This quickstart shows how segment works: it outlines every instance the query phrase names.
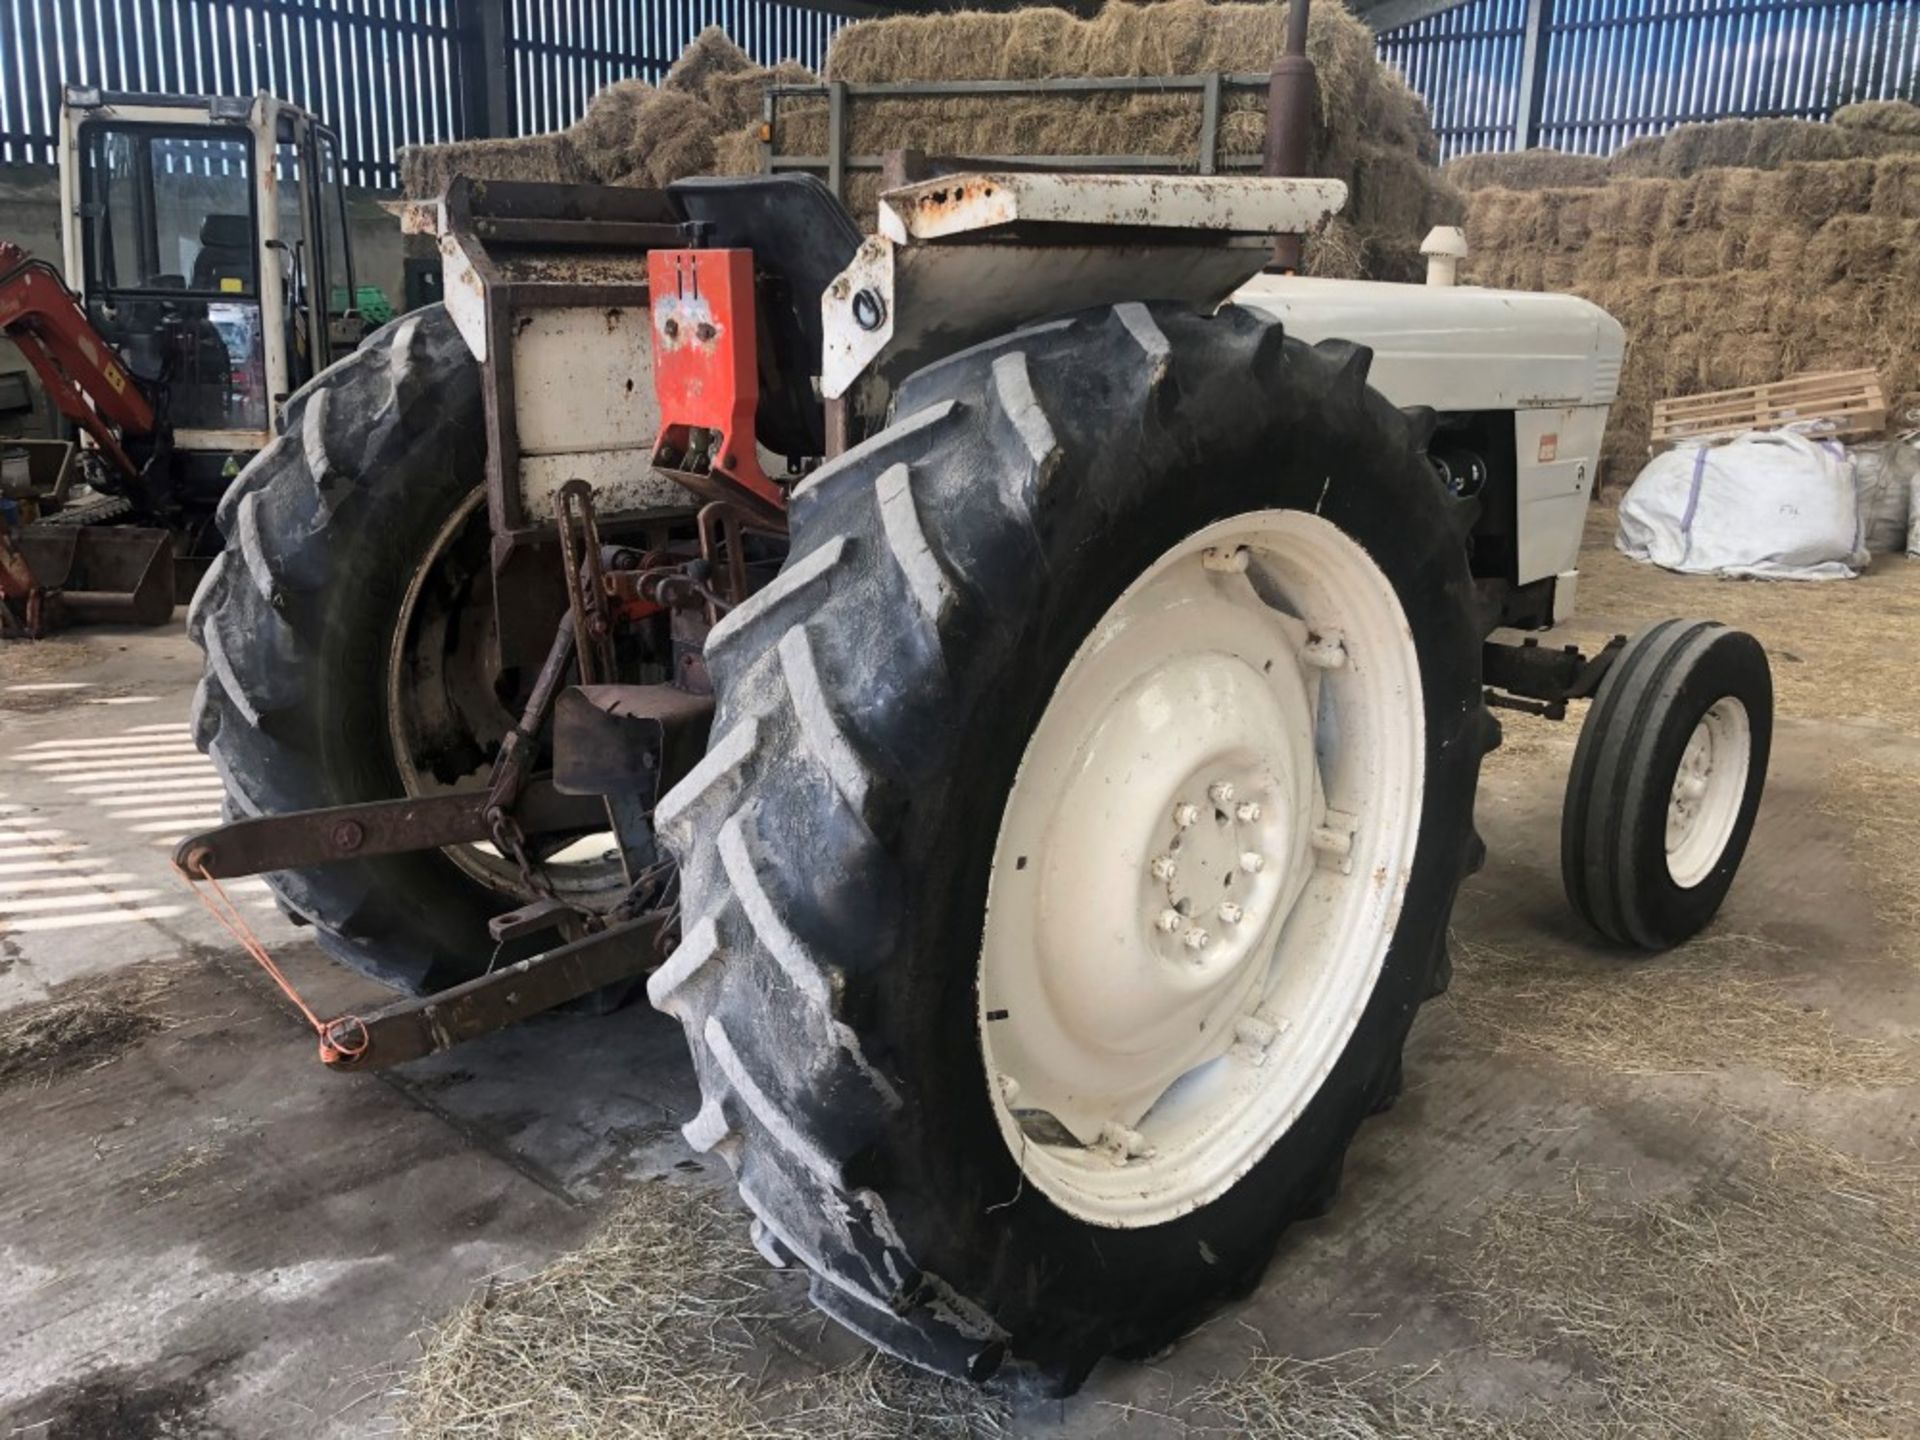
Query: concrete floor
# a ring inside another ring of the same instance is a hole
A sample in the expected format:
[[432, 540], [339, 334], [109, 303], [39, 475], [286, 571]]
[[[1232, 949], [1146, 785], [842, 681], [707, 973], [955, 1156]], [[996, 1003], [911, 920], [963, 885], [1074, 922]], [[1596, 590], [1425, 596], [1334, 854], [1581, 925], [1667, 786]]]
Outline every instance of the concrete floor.
[[[153, 633], [86, 632], [27, 661], [0, 658], [0, 1012], [82, 992], [120, 994], [159, 1026], [70, 1067], [0, 1084], [0, 1436], [363, 1436], [390, 1429], [391, 1381], [416, 1351], [413, 1335], [458, 1305], [485, 1276], [523, 1271], [580, 1242], [608, 1197], [631, 1179], [695, 1170], [675, 1128], [694, 1104], [678, 1027], [642, 1006], [606, 1019], [547, 1018], [387, 1076], [332, 1076], [314, 1062], [312, 1033], [169, 873], [171, 840], [217, 821], [217, 786], [184, 725], [199, 658], [177, 627]], [[1260, 1291], [1152, 1365], [1106, 1364], [1074, 1401], [1023, 1409], [1016, 1430], [1054, 1435], [1179, 1433], [1165, 1413], [1206, 1377], [1235, 1374], [1260, 1349], [1315, 1357], [1364, 1349], [1376, 1366], [1432, 1366], [1426, 1385], [1501, 1411], [1540, 1401], [1572, 1423], [1607, 1406], [1605, 1381], [1579, 1353], [1521, 1352], [1489, 1336], [1462, 1292], [1488, 1205], [1505, 1194], [1555, 1191], [1571, 1171], [1623, 1174], [1651, 1193], [1687, 1193], [1738, 1162], [1753, 1124], [1801, 1128], [1872, 1159], [1901, 1154], [1920, 1113], [1912, 1083], [1831, 1089], [1796, 1081], [1708, 1035], [1697, 1063], [1603, 1066], [1492, 1041], [1464, 1007], [1430, 1005], [1416, 1028], [1405, 1099], [1362, 1133], [1333, 1213], [1292, 1233]], [[1920, 744], [1908, 729], [1784, 715], [1755, 846], [1718, 929], [1770, 942], [1738, 963], [1819, 1024], [1910, 1057], [1920, 1022], [1920, 973], [1894, 949], [1865, 892], [1846, 828], [1820, 805], [1837, 749], [1920, 772]], [[1574, 735], [1526, 722], [1488, 768], [1479, 814], [1493, 860], [1465, 892], [1455, 928], [1467, 951], [1531, 948], [1592, 971], [1602, 954], [1565, 913], [1557, 872], [1558, 793]], [[323, 1014], [371, 1000], [372, 988], [326, 963], [257, 886], [235, 894], [285, 968]], [[1463, 960], [1455, 988], [1504, 984]], [[1595, 632], [1638, 621], [1639, 615], [1589, 614]]]

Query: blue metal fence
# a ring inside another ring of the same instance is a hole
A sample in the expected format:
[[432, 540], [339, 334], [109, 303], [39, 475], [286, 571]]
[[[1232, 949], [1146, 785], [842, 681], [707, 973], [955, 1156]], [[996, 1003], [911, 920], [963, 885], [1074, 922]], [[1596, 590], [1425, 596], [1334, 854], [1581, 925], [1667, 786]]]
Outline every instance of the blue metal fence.
[[1733, 116], [1826, 118], [1840, 105], [1864, 99], [1920, 99], [1920, 0], [1471, 0], [1465, 4], [1381, 35], [1380, 51], [1429, 102], [1445, 155], [1541, 145], [1602, 155], [1638, 136], [1663, 132], [1680, 123]]

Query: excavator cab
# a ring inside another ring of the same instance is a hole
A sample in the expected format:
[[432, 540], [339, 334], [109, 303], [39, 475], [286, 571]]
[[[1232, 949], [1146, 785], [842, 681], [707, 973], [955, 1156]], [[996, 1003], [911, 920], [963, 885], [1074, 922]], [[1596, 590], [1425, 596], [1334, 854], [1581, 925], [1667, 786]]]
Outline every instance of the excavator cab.
[[[221, 97], [126, 95], [70, 85], [63, 95], [62, 191], [67, 216], [65, 269], [88, 318], [154, 403], [158, 420], [153, 437], [127, 445], [140, 467], [141, 508], [162, 515], [208, 513], [239, 466], [270, 439], [287, 396], [357, 343], [361, 333], [337, 139], [314, 115], [271, 96]], [[170, 450], [162, 464], [147, 464], [157, 445]]]
[[[35, 495], [14, 501], [0, 516], [0, 632], [41, 633], [64, 622], [128, 618], [158, 624], [191, 590], [220, 544], [212, 517], [228, 484], [279, 430], [287, 397], [359, 343], [367, 328], [359, 311], [337, 138], [311, 114], [276, 98], [130, 95], [71, 85], [63, 93], [61, 171], [65, 275], [0, 238], [0, 327], [37, 370], [57, 410], [82, 432], [77, 467], [91, 493]], [[105, 527], [105, 520], [143, 521], [166, 528]]]

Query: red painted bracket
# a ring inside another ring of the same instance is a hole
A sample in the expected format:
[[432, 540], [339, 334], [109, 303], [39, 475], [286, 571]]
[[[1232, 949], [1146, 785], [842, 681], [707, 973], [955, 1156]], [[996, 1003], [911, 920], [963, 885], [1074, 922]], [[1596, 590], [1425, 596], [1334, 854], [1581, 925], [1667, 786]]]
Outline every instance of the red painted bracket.
[[654, 382], [662, 421], [652, 463], [701, 493], [718, 498], [743, 498], [757, 509], [785, 512], [785, 491], [762, 472], [756, 451], [754, 421], [758, 398], [756, 300], [752, 251], [745, 249], [654, 250], [648, 253], [648, 270], [654, 345]]

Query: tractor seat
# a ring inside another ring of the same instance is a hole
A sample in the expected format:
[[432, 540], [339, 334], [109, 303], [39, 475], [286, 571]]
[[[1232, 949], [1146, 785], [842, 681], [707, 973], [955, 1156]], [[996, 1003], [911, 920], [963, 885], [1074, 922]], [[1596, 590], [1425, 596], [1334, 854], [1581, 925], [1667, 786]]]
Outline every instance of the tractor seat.
[[205, 216], [200, 231], [200, 248], [194, 259], [191, 288], [197, 291], [219, 292], [236, 282], [241, 292], [254, 292], [254, 251], [252, 218], [246, 214], [214, 214]]

